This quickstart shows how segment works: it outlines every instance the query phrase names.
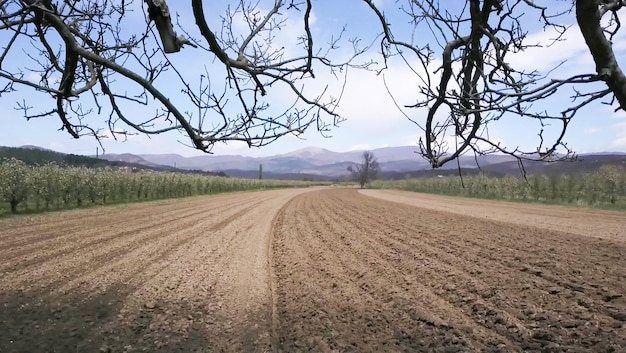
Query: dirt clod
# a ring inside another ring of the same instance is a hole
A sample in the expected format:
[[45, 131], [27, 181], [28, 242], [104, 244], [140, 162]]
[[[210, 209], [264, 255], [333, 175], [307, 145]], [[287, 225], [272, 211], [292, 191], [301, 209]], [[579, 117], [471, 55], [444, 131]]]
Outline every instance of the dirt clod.
[[615, 312], [611, 312], [609, 315], [616, 320], [621, 321], [626, 321], [626, 311], [621, 311], [617, 312], [617, 311]]

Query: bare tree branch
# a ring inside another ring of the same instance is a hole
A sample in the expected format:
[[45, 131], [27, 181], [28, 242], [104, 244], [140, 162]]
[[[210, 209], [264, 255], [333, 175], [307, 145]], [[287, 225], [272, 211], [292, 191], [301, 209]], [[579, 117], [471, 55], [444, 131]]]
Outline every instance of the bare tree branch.
[[602, 16], [608, 12], [616, 12], [626, 5], [621, 1], [581, 0], [576, 0], [576, 16], [579, 27], [596, 65], [596, 72], [607, 85], [612, 92], [619, 103], [621, 109], [626, 109], [626, 77], [617, 62], [612, 47], [612, 43], [604, 36], [604, 29], [601, 24]]
[[[261, 3], [242, 0], [233, 8], [227, 7], [221, 27], [211, 28], [201, 1], [192, 0], [191, 6], [159, 0], [130, 1], [64, 0], [53, 3], [47, 0], [4, 0], [0, 7], [0, 34], [8, 39], [0, 50], [0, 95], [3, 99], [18, 90], [33, 90], [49, 96], [51, 100], [37, 99], [36, 104], [18, 104], [26, 119], [54, 114], [59, 118], [62, 128], [76, 138], [88, 134], [98, 139], [103, 137], [93, 117], [102, 114], [111, 136], [121, 135], [181, 132], [189, 138], [193, 147], [208, 153], [217, 142], [242, 141], [251, 146], [263, 146], [285, 135], [300, 135], [310, 126], [315, 126], [323, 133], [343, 120], [335, 111], [339, 101], [328, 93], [328, 86], [305, 92], [305, 82], [314, 79], [313, 68], [325, 68], [332, 74], [345, 71], [349, 66], [364, 67], [368, 65], [351, 63], [368, 48], [355, 48], [354, 56], [339, 62], [334, 62], [329, 54], [338, 48], [339, 41], [315, 48], [310, 23], [313, 5], [311, 1], [304, 2], [306, 9], [300, 11], [301, 4], [275, 0], [269, 10], [263, 8]], [[296, 54], [287, 57], [281, 43], [275, 42], [276, 33], [284, 29], [288, 16], [301, 17], [300, 48], [289, 48]], [[198, 39], [190, 35], [193, 31], [180, 28], [184, 36], [179, 36], [174, 29], [172, 7], [189, 10], [196, 23], [195, 31], [202, 36]], [[206, 73], [190, 72], [174, 53], [192, 49], [204, 65]], [[135, 21], [129, 14], [143, 10], [145, 21], [143, 30]], [[220, 67], [225, 85], [211, 85]], [[234, 22], [244, 19], [249, 31], [234, 26]], [[26, 51], [29, 61], [16, 59], [21, 50]], [[181, 87], [182, 93], [172, 97], [173, 87]]]
[[172, 23], [169, 9], [165, 0], [145, 0], [148, 6], [148, 10], [149, 18], [154, 21], [158, 30], [163, 46], [165, 53], [172, 53], [179, 52], [185, 44], [195, 46], [183, 36], [177, 36]]
[[[393, 57], [400, 57], [416, 75], [420, 84], [415, 90], [417, 103], [406, 105], [401, 111], [424, 132], [419, 142], [419, 152], [436, 169], [466, 153], [486, 154], [495, 152], [508, 154], [523, 160], [529, 159], [546, 160], [570, 158], [573, 154], [565, 142], [566, 131], [572, 118], [582, 109], [612, 93], [623, 109], [622, 97], [626, 97], [626, 80], [615, 59], [608, 36], [614, 35], [619, 29], [619, 18], [616, 14], [623, 6], [623, 1], [614, 0], [578, 1], [574, 5], [581, 30], [596, 62], [596, 73], [579, 72], [567, 77], [555, 77], [553, 73], [561, 64], [548, 71], [529, 71], [517, 68], [510, 64], [509, 57], [535, 47], [547, 47], [562, 40], [569, 26], [558, 21], [572, 10], [558, 5], [540, 6], [529, 0], [468, 0], [465, 6], [434, 0], [420, 0], [398, 3], [399, 10], [409, 17], [416, 33], [430, 32], [431, 36], [422, 42], [412, 37], [410, 41], [401, 39], [406, 33], [394, 32], [390, 23], [371, 0], [363, 0], [372, 10], [378, 20], [381, 31], [381, 52], [386, 62]], [[502, 119], [535, 120], [539, 125], [538, 144], [534, 149], [524, 150], [516, 146], [508, 147], [488, 137], [488, 127]], [[557, 35], [551, 43], [528, 43], [523, 19], [532, 16]], [[554, 109], [545, 103], [555, 97], [561, 97], [567, 89], [573, 104]], [[611, 31], [601, 22], [603, 14], [611, 14], [613, 24]], [[608, 89], [599, 89], [592, 84], [603, 81], [607, 84]], [[404, 109], [413, 109], [424, 117], [415, 116]], [[561, 122], [552, 127], [551, 121]], [[550, 126], [550, 137], [545, 135]]]
[[[337, 114], [349, 67], [383, 73], [394, 65], [404, 65], [415, 77], [412, 102], [402, 102], [395, 96], [393, 102], [423, 135], [418, 142], [419, 153], [434, 167], [440, 167], [465, 154], [503, 153], [525, 159], [552, 160], [573, 156], [565, 140], [571, 121], [585, 108], [597, 102], [614, 104], [616, 109], [626, 109], [626, 78], [618, 63], [612, 41], [621, 29], [620, 14], [626, 4], [623, 0], [599, 0], [541, 3], [528, 0], [469, 0], [463, 3], [434, 0], [395, 1], [395, 17], [380, 9], [373, 0], [362, 1], [378, 31], [361, 46], [360, 38], [348, 38], [346, 26], [324, 43], [312, 28], [316, 3], [310, 0], [292, 1], [280, 0], [227, 2], [220, 11], [219, 4], [193, 0], [190, 5], [164, 0], [124, 1], [72, 0], [0, 0], [0, 96], [3, 102], [18, 91], [34, 93], [29, 103], [17, 98], [16, 108], [27, 119], [56, 115], [62, 128], [76, 138], [88, 134], [100, 140], [102, 128], [115, 135], [180, 133], [189, 138], [192, 147], [209, 153], [217, 142], [242, 141], [251, 146], [264, 146], [286, 135], [300, 135], [311, 126], [325, 134], [345, 118]], [[567, 39], [578, 26], [597, 67], [565, 71], [566, 61], [543, 70], [514, 62], [514, 56], [535, 48], [546, 48]], [[506, 145], [489, 137], [489, 129], [505, 121], [509, 124], [534, 124], [533, 146]], [[533, 23], [555, 36], [542, 42], [530, 42], [527, 34]], [[278, 38], [286, 32], [298, 41], [295, 48], [286, 49]], [[337, 78], [337, 84], [310, 85], [325, 76]], [[181, 54], [193, 53], [193, 63], [181, 59]], [[551, 104], [569, 97], [568, 104]], [[349, 44], [349, 55], [340, 47]], [[385, 80], [390, 95], [394, 88]], [[357, 62], [366, 53], [370, 58]], [[135, 11], [143, 16], [130, 16]]]

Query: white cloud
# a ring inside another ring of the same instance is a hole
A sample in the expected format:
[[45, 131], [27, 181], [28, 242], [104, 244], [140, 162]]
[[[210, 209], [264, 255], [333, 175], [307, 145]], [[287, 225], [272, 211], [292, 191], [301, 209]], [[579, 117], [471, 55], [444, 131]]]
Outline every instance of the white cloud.
[[589, 128], [584, 129], [584, 132], [587, 134], [594, 134], [598, 133], [602, 131], [602, 129], [598, 128], [591, 127]]
[[[390, 59], [389, 68], [379, 75], [366, 71], [351, 71], [342, 100], [338, 109], [339, 113], [349, 119], [349, 125], [358, 124], [355, 128], [381, 132], [401, 126], [407, 127], [409, 123], [404, 113], [418, 120], [424, 115], [422, 109], [405, 108], [406, 105], [412, 105], [420, 98], [418, 88], [421, 83], [420, 78], [401, 60]], [[398, 105], [402, 110], [398, 109]]]
[[611, 143], [611, 147], [621, 149], [619, 150], [626, 151], [626, 122], [621, 122], [616, 124], [612, 125], [612, 130], [614, 131], [615, 137]]
[[[590, 54], [588, 56], [588, 49], [580, 31], [575, 27], [568, 29], [558, 42], [554, 40], [559, 36], [557, 31], [550, 26], [544, 31], [536, 32], [528, 35], [524, 41], [525, 44], [534, 46], [528, 48], [521, 52], [515, 53], [507, 53], [506, 60], [514, 69], [529, 71], [537, 70], [541, 72], [552, 69], [565, 60], [576, 60], [577, 66], [586, 63], [593, 63]], [[593, 71], [593, 66], [590, 66], [588, 70], [583, 71]]]

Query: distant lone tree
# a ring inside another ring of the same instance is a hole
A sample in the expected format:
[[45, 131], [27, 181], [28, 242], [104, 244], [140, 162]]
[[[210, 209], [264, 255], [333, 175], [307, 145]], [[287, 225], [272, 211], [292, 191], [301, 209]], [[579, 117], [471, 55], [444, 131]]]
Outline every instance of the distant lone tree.
[[361, 163], [354, 166], [350, 165], [347, 169], [351, 172], [352, 180], [357, 181], [362, 189], [366, 184], [377, 178], [381, 170], [377, 160], [373, 153], [370, 151], [364, 151], [362, 157]]

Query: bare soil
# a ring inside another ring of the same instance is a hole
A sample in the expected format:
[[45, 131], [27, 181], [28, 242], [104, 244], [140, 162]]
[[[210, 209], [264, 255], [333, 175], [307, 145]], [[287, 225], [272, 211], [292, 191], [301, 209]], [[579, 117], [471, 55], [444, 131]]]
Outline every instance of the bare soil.
[[618, 352], [626, 351], [626, 213], [500, 203], [392, 192], [359, 192], [353, 189], [299, 190], [243, 193], [82, 210], [0, 220], [0, 352], [420, 352], [512, 352]]
[[597, 210], [560, 206], [486, 200], [418, 193], [395, 190], [359, 190], [360, 193], [385, 200], [440, 211], [515, 224], [520, 225], [530, 225], [544, 229], [562, 231], [575, 234], [613, 240], [626, 241], [626, 213], [622, 211]]
[[[274, 228], [274, 270], [276, 281], [277, 336], [280, 351], [351, 352], [591, 352], [626, 352], [626, 292], [626, 246], [624, 242], [581, 235], [567, 227], [561, 232], [548, 227], [525, 225], [516, 218], [494, 217], [503, 204], [488, 208], [469, 199], [464, 207], [472, 208], [473, 216], [408, 206], [361, 195], [355, 190], [343, 189], [304, 194], [291, 200], [278, 216]], [[573, 210], [583, 223], [604, 213]], [[528, 212], [533, 206], [517, 205], [521, 212]], [[513, 213], [514, 204], [507, 204], [506, 210]], [[600, 228], [596, 232], [603, 234], [612, 230]], [[553, 208], [537, 208], [539, 214]], [[621, 215], [622, 225], [626, 226], [626, 215]]]
[[246, 352], [271, 350], [271, 302], [269, 256], [270, 229], [275, 215], [289, 199], [308, 190], [279, 190], [275, 191], [242, 193], [75, 211], [3, 220], [0, 224], [0, 352]]

